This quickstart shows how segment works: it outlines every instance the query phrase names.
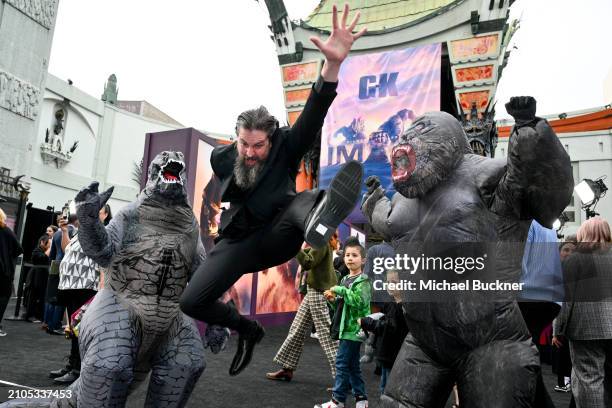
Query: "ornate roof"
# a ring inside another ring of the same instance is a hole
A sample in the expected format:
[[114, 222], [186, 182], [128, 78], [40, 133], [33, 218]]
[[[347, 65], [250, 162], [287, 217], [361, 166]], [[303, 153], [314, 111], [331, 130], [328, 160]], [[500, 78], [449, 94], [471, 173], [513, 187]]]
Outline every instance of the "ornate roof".
[[[361, 11], [361, 17], [356, 30], [366, 25], [369, 32], [381, 31], [403, 26], [432, 17], [446, 10], [447, 6], [460, 3], [465, 0], [347, 0], [352, 14], [357, 10]], [[340, 11], [344, 2], [337, 2], [332, 0], [321, 0], [319, 4], [306, 20], [303, 26], [329, 31], [331, 19], [332, 5], [338, 3]]]

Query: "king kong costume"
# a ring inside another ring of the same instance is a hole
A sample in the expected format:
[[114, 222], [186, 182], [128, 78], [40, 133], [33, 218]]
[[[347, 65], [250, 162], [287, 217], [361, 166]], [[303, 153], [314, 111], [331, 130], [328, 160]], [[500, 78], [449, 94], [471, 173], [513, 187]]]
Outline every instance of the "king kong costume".
[[[464, 250], [472, 257], [478, 248], [489, 250], [488, 275], [502, 282], [519, 282], [524, 244], [532, 219], [549, 228], [569, 202], [574, 187], [570, 159], [547, 121], [535, 116], [536, 102], [532, 97], [514, 97], [505, 107], [516, 120], [509, 141], [507, 159], [492, 159], [473, 154], [461, 125], [455, 118], [445, 112], [431, 112], [418, 117], [393, 148], [391, 160], [393, 182], [397, 191], [390, 200], [375, 177], [367, 180], [368, 189], [362, 205], [362, 210], [375, 230], [391, 242], [397, 254], [416, 256], [459, 254]], [[436, 298], [405, 292], [403, 305], [410, 333], [405, 339], [381, 400], [384, 407], [444, 407], [453, 386], [457, 383], [462, 407], [534, 407], [536, 383], [540, 373], [539, 358], [515, 299], [516, 291], [448, 291]], [[456, 279], [470, 279], [481, 275], [467, 273], [460, 275], [452, 273]]]

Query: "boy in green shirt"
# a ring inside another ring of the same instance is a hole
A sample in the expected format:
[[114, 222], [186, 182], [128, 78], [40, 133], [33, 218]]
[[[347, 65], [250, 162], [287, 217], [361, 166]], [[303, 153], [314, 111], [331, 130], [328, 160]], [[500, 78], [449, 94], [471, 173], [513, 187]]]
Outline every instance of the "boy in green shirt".
[[362, 378], [359, 360], [360, 356], [360, 348], [363, 337], [359, 336], [360, 326], [357, 320], [370, 314], [371, 286], [370, 280], [362, 271], [365, 260], [365, 250], [356, 238], [350, 237], [345, 244], [344, 255], [344, 261], [350, 273], [343, 278], [340, 284], [324, 292], [326, 298], [337, 305], [337, 298], [341, 297], [343, 301], [341, 317], [338, 329], [340, 342], [336, 358], [336, 375], [335, 382], [332, 392], [332, 399], [325, 403], [315, 406], [315, 408], [340, 408], [344, 407], [349, 389], [352, 389], [356, 401], [355, 408], [368, 408], [368, 402], [364, 382]]

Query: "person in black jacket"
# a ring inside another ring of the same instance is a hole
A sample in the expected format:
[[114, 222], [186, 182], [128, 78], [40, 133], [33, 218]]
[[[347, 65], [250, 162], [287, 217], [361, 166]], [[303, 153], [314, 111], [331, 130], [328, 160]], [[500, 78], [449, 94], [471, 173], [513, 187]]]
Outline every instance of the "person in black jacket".
[[44, 312], [46, 287], [49, 271], [50, 259], [46, 252], [51, 248], [51, 237], [45, 234], [39, 238], [37, 247], [33, 250], [31, 260], [33, 266], [29, 274], [29, 285], [30, 287], [28, 305], [25, 319], [29, 321], [32, 317], [37, 320], [42, 320]]
[[218, 240], [204, 262], [195, 273], [181, 298], [180, 307], [187, 315], [212, 325], [222, 325], [238, 331], [239, 342], [236, 354], [230, 368], [230, 375], [236, 375], [249, 364], [253, 348], [264, 336], [263, 328], [257, 323], [241, 317], [236, 309], [218, 300], [243, 274], [265, 269], [286, 262], [297, 254], [304, 240], [316, 249], [325, 246], [338, 225], [352, 210], [358, 199], [362, 179], [362, 168], [359, 162], [349, 162], [338, 173], [324, 196], [316, 191], [306, 191], [296, 195], [296, 177], [301, 158], [314, 144], [328, 110], [335, 97], [339, 70], [354, 43], [366, 30], [353, 34], [358, 16], [347, 27], [348, 9], [346, 5], [340, 24], [334, 5], [332, 33], [325, 42], [315, 36], [310, 39], [326, 58], [319, 78], [313, 87], [303, 111], [292, 128], [279, 128], [277, 120], [263, 107], [246, 111], [239, 115], [236, 125], [237, 140], [233, 144], [217, 147], [212, 151], [211, 164], [214, 172], [221, 182], [221, 199], [230, 206], [222, 212]]
[[6, 336], [6, 332], [3, 331], [1, 323], [13, 290], [13, 283], [15, 268], [16, 258], [23, 253], [22, 248], [17, 239], [13, 231], [7, 226], [6, 221], [7, 217], [4, 211], [0, 208], [0, 337]]
[[[376, 320], [368, 316], [361, 318], [359, 322], [363, 330], [373, 333], [377, 336], [376, 347], [376, 359], [382, 367], [380, 389], [382, 395], [384, 391], [388, 377], [404, 340], [409, 331], [405, 320], [401, 303], [402, 300], [400, 291], [394, 290], [387, 290], [392, 299], [384, 303], [382, 312], [385, 315]], [[399, 282], [399, 275], [397, 271], [390, 269], [387, 273], [387, 284]]]

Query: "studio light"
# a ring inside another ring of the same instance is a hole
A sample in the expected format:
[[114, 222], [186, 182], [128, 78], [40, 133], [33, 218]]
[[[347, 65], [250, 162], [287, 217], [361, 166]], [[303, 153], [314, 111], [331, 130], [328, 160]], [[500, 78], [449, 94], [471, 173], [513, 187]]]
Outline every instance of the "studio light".
[[559, 217], [553, 223], [553, 230], [557, 231], [557, 238], [561, 239], [562, 238], [566, 236], [561, 233], [565, 227], [565, 225], [570, 219], [566, 212], [564, 210]]
[[575, 186], [574, 190], [578, 195], [583, 204], [591, 203], [595, 198], [595, 194], [590, 186], [589, 181], [592, 185], [592, 180], [584, 180]]
[[557, 220], [555, 220], [552, 226], [554, 231], [556, 231], [557, 237], [557, 238], [561, 239], [564, 238], [562, 231], [565, 226], [565, 225], [570, 219], [566, 212], [562, 212]]
[[582, 209], [584, 209], [586, 213], [587, 219], [600, 214], [595, 212], [595, 207], [599, 199], [603, 197], [608, 189], [603, 180], [605, 177], [601, 177], [595, 180], [585, 179], [573, 188], [583, 204]]

